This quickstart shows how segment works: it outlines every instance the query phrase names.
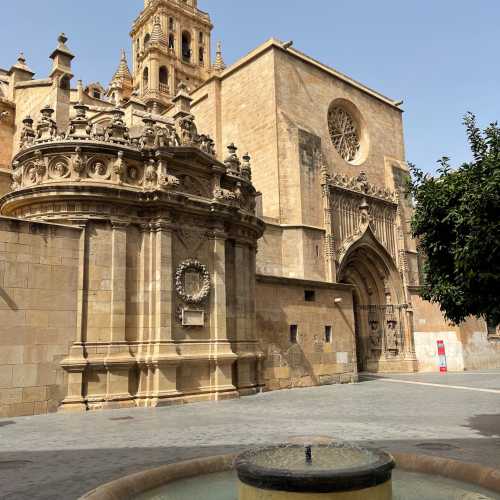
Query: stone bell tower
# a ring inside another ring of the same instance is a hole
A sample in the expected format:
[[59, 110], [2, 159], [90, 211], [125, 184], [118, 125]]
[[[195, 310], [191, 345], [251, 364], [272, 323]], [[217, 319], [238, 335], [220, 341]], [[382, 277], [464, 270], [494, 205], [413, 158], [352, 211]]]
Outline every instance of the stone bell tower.
[[160, 110], [169, 106], [171, 97], [175, 96], [180, 82], [184, 82], [189, 90], [193, 90], [209, 78], [211, 67], [211, 32], [213, 27], [208, 14], [197, 9], [197, 0], [144, 0], [144, 9], [134, 23], [131, 32], [133, 47], [133, 68], [134, 88], [141, 98], [150, 106]]

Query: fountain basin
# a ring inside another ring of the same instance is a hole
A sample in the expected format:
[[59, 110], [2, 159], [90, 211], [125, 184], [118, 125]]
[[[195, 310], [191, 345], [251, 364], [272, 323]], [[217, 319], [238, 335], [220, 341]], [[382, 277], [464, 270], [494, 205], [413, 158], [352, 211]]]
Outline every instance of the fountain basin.
[[[196, 498], [207, 500], [237, 500], [237, 477], [232, 468], [236, 455], [223, 455], [167, 465], [127, 476], [101, 486], [83, 496], [80, 500], [192, 500]], [[395, 475], [399, 477], [395, 486], [395, 500], [421, 500], [425, 498], [463, 500], [500, 499], [500, 470], [474, 464], [438, 457], [415, 454], [393, 453], [396, 464]], [[420, 486], [411, 494], [398, 494], [398, 483], [404, 486], [416, 478], [429, 480], [426, 488], [436, 492], [430, 497]], [[462, 490], [459, 497], [449, 492], [458, 489]], [[443, 486], [447, 490], [443, 492], [434, 490]]]
[[239, 455], [234, 462], [240, 483], [239, 492], [239, 500], [283, 500], [287, 499], [350, 500], [366, 499], [377, 500], [388, 500], [392, 499], [391, 475], [395, 462], [391, 455], [383, 451], [365, 449], [343, 444], [331, 443], [306, 445], [290, 444], [250, 450]]

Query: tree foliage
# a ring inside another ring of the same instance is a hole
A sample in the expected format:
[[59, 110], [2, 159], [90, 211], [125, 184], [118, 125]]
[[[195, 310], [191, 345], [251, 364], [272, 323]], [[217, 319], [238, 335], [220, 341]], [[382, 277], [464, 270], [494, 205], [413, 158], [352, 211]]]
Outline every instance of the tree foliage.
[[496, 324], [500, 322], [500, 130], [497, 123], [492, 123], [483, 131], [477, 127], [475, 116], [470, 113], [465, 116], [464, 121], [473, 160], [453, 170], [447, 157], [442, 158], [436, 176], [427, 175], [411, 164], [412, 178], [409, 182], [409, 191], [416, 203], [412, 226], [413, 233], [424, 256], [424, 269], [423, 298], [439, 303], [442, 311], [451, 322], [458, 323], [470, 315], [481, 316]]

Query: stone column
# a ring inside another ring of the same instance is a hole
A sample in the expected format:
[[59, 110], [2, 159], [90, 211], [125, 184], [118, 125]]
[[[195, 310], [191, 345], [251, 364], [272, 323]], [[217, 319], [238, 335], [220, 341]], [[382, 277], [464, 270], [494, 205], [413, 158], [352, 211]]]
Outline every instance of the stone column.
[[332, 212], [331, 194], [326, 180], [324, 180], [323, 191], [324, 219], [325, 231], [324, 256], [325, 260], [326, 280], [334, 284], [337, 280], [337, 273], [335, 259], [335, 240], [333, 231]]
[[85, 358], [83, 346], [85, 339], [85, 320], [87, 313], [87, 302], [86, 297], [88, 293], [88, 247], [87, 243], [88, 237], [86, 226], [83, 224], [79, 242], [79, 267], [78, 271], [76, 324], [75, 339], [70, 349], [69, 355], [60, 364], [67, 373], [67, 393], [59, 409], [61, 411], [85, 411], [87, 408], [83, 397], [84, 371], [88, 361]]
[[135, 358], [131, 355], [126, 339], [126, 274], [127, 264], [126, 260], [127, 252], [127, 231], [128, 223], [112, 221], [111, 226], [111, 302], [110, 306], [111, 314], [109, 342], [107, 355], [104, 361], [107, 372], [107, 390], [105, 407], [124, 406], [135, 406], [129, 391], [129, 369], [135, 362]]
[[237, 388], [241, 395], [256, 392], [256, 360], [259, 349], [255, 339], [255, 269], [254, 265], [255, 253], [246, 242], [235, 242], [235, 260], [234, 264], [235, 280], [235, 300], [236, 332], [236, 350], [238, 354], [237, 368], [238, 378]]
[[155, 310], [155, 327], [154, 344], [152, 348], [152, 362], [154, 373], [151, 405], [161, 404], [161, 400], [178, 395], [176, 384], [176, 373], [179, 362], [179, 356], [176, 351], [173, 339], [173, 326], [174, 320], [173, 299], [173, 238], [172, 229], [168, 221], [161, 220], [154, 223], [152, 227], [155, 234], [155, 274], [152, 279], [154, 292]]
[[145, 223], [140, 225], [141, 233], [141, 245], [139, 279], [139, 323], [138, 327], [139, 337], [139, 343], [137, 357], [139, 372], [138, 391], [136, 395], [136, 401], [139, 406], [147, 406], [150, 393], [150, 367], [151, 325], [150, 307], [151, 295], [151, 278], [150, 274], [151, 266], [151, 227], [149, 223]]
[[211, 385], [213, 388], [215, 400], [224, 397], [234, 397], [236, 394], [234, 385], [232, 383], [232, 366], [238, 356], [232, 352], [228, 339], [227, 330], [226, 303], [226, 257], [225, 253], [226, 239], [226, 235], [220, 231], [216, 230], [211, 234], [212, 254], [212, 265], [211, 328], [211, 351], [209, 356], [211, 363]]

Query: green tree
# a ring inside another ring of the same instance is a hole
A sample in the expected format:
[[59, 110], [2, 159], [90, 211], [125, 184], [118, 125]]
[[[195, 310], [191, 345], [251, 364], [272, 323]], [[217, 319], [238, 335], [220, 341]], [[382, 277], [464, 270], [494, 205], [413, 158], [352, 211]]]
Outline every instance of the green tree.
[[415, 203], [415, 209], [412, 225], [413, 233], [424, 256], [424, 269], [423, 298], [439, 304], [447, 319], [457, 324], [470, 315], [486, 318], [494, 324], [500, 323], [500, 130], [497, 123], [492, 123], [483, 131], [477, 127], [475, 116], [469, 112], [464, 119], [473, 160], [455, 169], [450, 168], [449, 158], [441, 158], [436, 176], [430, 176], [411, 164], [412, 178], [409, 182], [409, 191]]

